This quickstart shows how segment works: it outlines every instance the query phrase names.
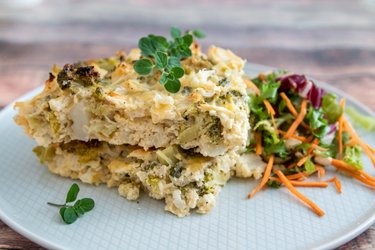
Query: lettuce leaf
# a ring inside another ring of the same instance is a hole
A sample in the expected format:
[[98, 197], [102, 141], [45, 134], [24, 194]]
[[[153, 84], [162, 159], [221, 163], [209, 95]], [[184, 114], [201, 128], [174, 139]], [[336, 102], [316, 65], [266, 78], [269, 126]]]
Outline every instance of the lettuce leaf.
[[330, 124], [337, 122], [343, 111], [341, 107], [338, 103], [336, 99], [336, 95], [332, 94], [327, 94], [323, 96], [322, 105], [322, 109]]
[[346, 147], [344, 151], [344, 156], [343, 160], [347, 163], [351, 165], [360, 170], [364, 169], [363, 168], [362, 159], [361, 160], [362, 153], [361, 148], [358, 146], [356, 145], [352, 147]]
[[375, 131], [375, 118], [373, 117], [364, 115], [359, 113], [360, 112], [353, 107], [347, 107], [345, 111], [346, 113], [349, 117], [354, 126], [357, 126], [364, 129], [368, 131]]

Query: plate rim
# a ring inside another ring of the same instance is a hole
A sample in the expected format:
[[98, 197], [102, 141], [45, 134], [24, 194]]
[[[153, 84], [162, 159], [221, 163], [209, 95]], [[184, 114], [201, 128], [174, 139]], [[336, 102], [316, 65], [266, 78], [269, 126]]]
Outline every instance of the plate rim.
[[[0, 219], [12, 229], [26, 238], [39, 245], [48, 249], [66, 249], [66, 248], [55, 242], [41, 236], [25, 228], [19, 223], [11, 219], [7, 216], [5, 210], [4, 212], [0, 206]], [[346, 243], [355, 238], [369, 228], [375, 223], [375, 210], [371, 215], [362, 222], [354, 227], [346, 233], [334, 239], [313, 247], [312, 249], [334, 249]], [[349, 94], [327, 83], [308, 76], [308, 78], [316, 82], [316, 84], [324, 89], [338, 94], [344, 97], [352, 103], [359, 107], [373, 117], [375, 117], [375, 112], [373, 111], [367, 106]], [[40, 85], [40, 86], [28, 92], [4, 107], [0, 112], [0, 120], [4, 118], [14, 107], [15, 103], [24, 100], [29, 99], [44, 89], [44, 85]], [[246, 62], [245, 67], [245, 73], [247, 68], [252, 67], [252, 71], [260, 71], [258, 72], [273, 70], [277, 70], [277, 68], [256, 63]]]

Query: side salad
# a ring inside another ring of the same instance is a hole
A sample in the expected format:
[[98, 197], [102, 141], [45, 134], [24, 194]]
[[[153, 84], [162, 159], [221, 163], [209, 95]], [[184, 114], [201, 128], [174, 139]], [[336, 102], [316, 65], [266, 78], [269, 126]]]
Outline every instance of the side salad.
[[[324, 180], [326, 168], [332, 166], [342, 173], [352, 177], [370, 188], [375, 188], [375, 178], [363, 171], [362, 155], [363, 151], [371, 160], [375, 167], [375, 149], [362, 141], [344, 115], [345, 111], [345, 99], [340, 100], [333, 94], [327, 93], [304, 75], [294, 74], [288, 74], [284, 71], [260, 74], [256, 78], [246, 81], [253, 90], [250, 96], [250, 105], [251, 115], [250, 121], [254, 135], [250, 143], [249, 150], [253, 151], [268, 163], [262, 180], [254, 190], [247, 197], [251, 198], [265, 186], [276, 188], [284, 186], [305, 203], [319, 216], [323, 216], [325, 212], [313, 202], [298, 191], [295, 187], [309, 187], [326, 188], [330, 182], [334, 184], [338, 193], [342, 192], [341, 182], [337, 176]], [[306, 181], [309, 177], [317, 175], [322, 181]]]

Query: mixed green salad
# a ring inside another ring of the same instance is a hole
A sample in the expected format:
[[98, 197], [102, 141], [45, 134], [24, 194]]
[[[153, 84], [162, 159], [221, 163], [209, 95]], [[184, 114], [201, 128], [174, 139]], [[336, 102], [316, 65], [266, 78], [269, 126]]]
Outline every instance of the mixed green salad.
[[[264, 175], [260, 183], [247, 197], [251, 198], [266, 185], [273, 188], [278, 188], [282, 185], [286, 186], [290, 191], [309, 205], [316, 214], [323, 216], [324, 212], [309, 199], [297, 191], [295, 187], [317, 187], [324, 188], [328, 186], [328, 182], [333, 182], [337, 190], [341, 194], [341, 183], [337, 176], [328, 180], [323, 180], [327, 167], [331, 165], [341, 172], [358, 180], [371, 188], [375, 188], [375, 178], [369, 175], [363, 171], [362, 152], [366, 154], [375, 165], [374, 149], [362, 141], [344, 115], [345, 109], [345, 99], [338, 100], [337, 96], [325, 91], [304, 75], [288, 74], [283, 70], [266, 74], [261, 74], [257, 77], [248, 81], [248, 85], [253, 89], [249, 105], [251, 112], [250, 121], [254, 135], [248, 148], [251, 151], [262, 157], [264, 161], [268, 162]], [[360, 121], [362, 126], [371, 129], [374, 123], [372, 118], [365, 118], [351, 108], [349, 113], [356, 116], [356, 120]], [[304, 181], [309, 177], [316, 174], [322, 181]]]

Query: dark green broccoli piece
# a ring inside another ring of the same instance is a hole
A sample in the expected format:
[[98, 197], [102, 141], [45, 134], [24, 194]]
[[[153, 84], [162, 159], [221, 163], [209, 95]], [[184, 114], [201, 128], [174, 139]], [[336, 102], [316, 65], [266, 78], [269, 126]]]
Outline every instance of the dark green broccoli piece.
[[72, 82], [75, 82], [80, 84], [86, 87], [94, 85], [95, 83], [99, 81], [100, 77], [98, 72], [94, 70], [94, 66], [82, 66], [82, 64], [77, 64], [69, 65], [71, 64], [66, 64], [60, 72], [58, 73], [57, 77], [57, 81], [59, 85], [62, 90], [66, 89], [70, 87]]
[[222, 138], [223, 127], [219, 118], [215, 116], [212, 116], [212, 120], [209, 124], [208, 131], [208, 135], [211, 139], [211, 142], [214, 144], [218, 144]]

